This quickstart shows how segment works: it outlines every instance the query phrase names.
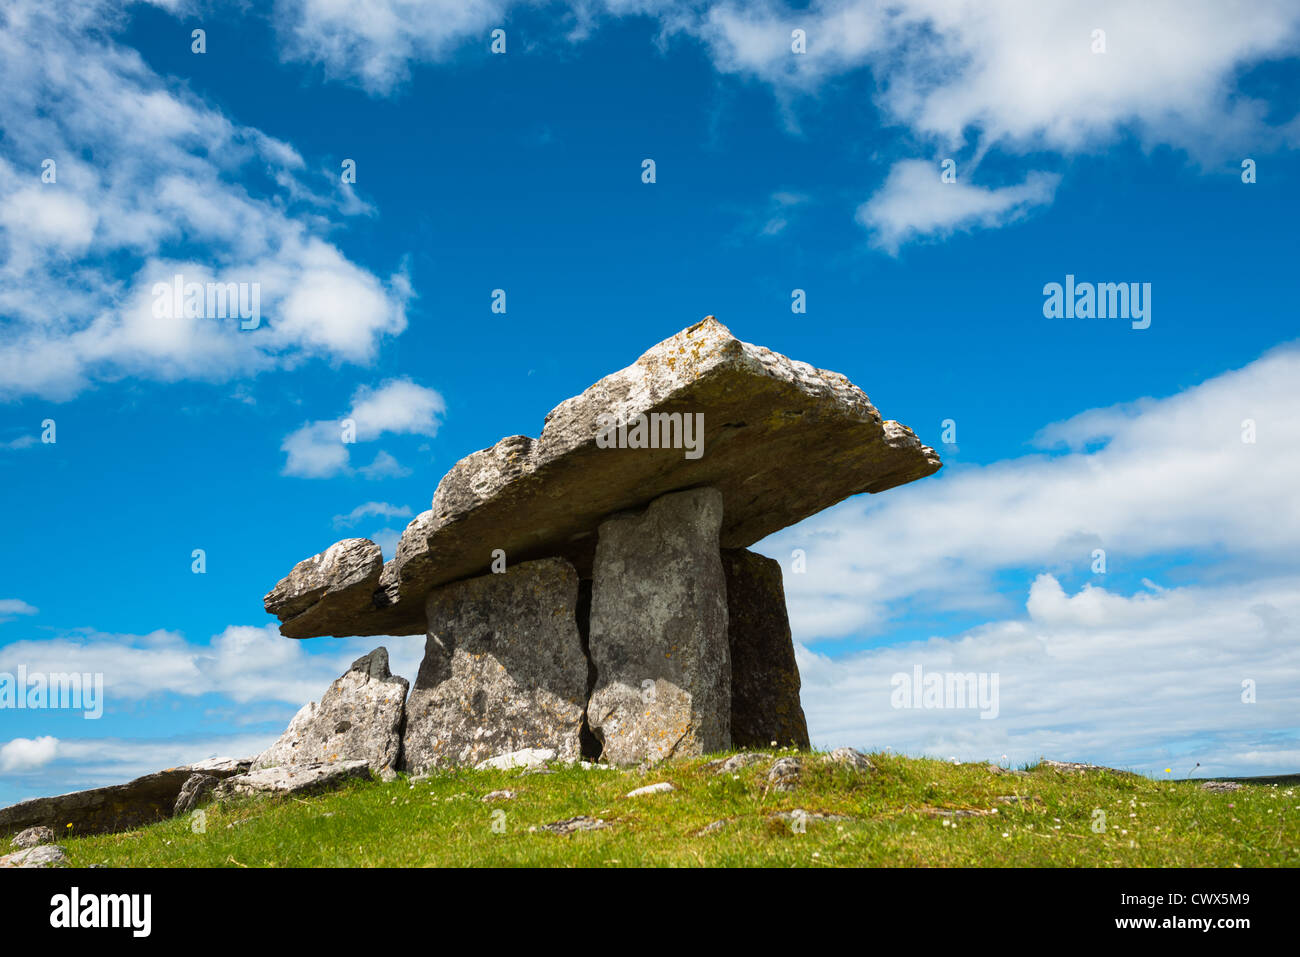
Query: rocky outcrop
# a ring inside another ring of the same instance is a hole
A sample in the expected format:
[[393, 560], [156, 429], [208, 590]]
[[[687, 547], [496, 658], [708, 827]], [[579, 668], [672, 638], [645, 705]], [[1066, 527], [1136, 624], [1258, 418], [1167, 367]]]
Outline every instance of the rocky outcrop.
[[247, 769], [250, 763], [226, 759], [217, 759], [197, 764], [168, 769], [143, 776], [127, 783], [91, 789], [50, 797], [31, 799], [0, 810], [0, 834], [41, 825], [50, 828], [58, 834], [70, 833], [77, 835], [115, 832], [130, 829], [170, 817], [182, 787], [192, 774], [204, 772], [223, 779]]
[[15, 835], [11, 842], [11, 846], [18, 848], [29, 848], [54, 843], [55, 835], [51, 828], [44, 826], [36, 826], [27, 828]]
[[428, 595], [426, 652], [408, 704], [404, 744], [406, 768], [416, 773], [447, 765], [475, 765], [517, 752], [551, 751], [550, 757], [567, 762], [579, 760], [587, 687], [587, 667], [577, 622], [579, 579], [573, 567], [561, 558], [515, 564], [502, 574], [491, 574], [437, 588]]
[[727, 749], [730, 745], [730, 673], [725, 582], [717, 539], [723, 513], [723, 495], [715, 488], [701, 488], [664, 496], [652, 502], [643, 513], [614, 516], [600, 525], [595, 557], [589, 642], [597, 682], [587, 707], [589, 727], [602, 746], [601, 758], [620, 766]]
[[253, 771], [282, 766], [290, 767], [362, 760], [377, 774], [396, 769], [399, 762], [408, 685], [407, 679], [390, 674], [387, 648], [379, 647], [357, 661], [323, 693], [319, 705], [311, 701], [297, 713], [282, 736], [253, 762]]
[[[718, 542], [725, 548], [741, 548], [856, 493], [879, 492], [933, 473], [941, 466], [938, 456], [903, 425], [882, 418], [865, 394], [844, 377], [737, 340], [724, 325], [710, 317], [651, 348], [632, 365], [610, 375], [550, 411], [539, 439], [513, 435], [458, 462], [437, 486], [431, 508], [408, 525], [394, 556], [375, 577], [379, 549], [367, 540], [349, 540], [299, 564], [265, 599], [266, 609], [278, 617], [285, 636], [412, 634], [425, 632], [424, 601], [431, 588], [488, 572], [493, 549], [502, 549], [512, 562], [564, 554], [581, 564], [601, 523], [613, 513], [642, 507], [668, 493], [699, 486], [715, 487], [724, 502]], [[609, 448], [611, 416], [630, 425]], [[686, 424], [701, 429], [687, 437]]]
[[721, 552], [726, 584], [729, 644], [731, 663], [731, 741], [735, 748], [776, 746], [806, 749], [810, 747], [808, 730], [799, 695], [801, 685], [786, 607], [781, 568], [777, 561], [744, 549], [726, 549]]
[[369, 763], [364, 760], [341, 760], [330, 764], [301, 765], [290, 767], [280, 766], [251, 771], [223, 779], [212, 792], [213, 799], [218, 802], [241, 796], [272, 795], [300, 795], [317, 793], [334, 788], [350, 780], [371, 777]]

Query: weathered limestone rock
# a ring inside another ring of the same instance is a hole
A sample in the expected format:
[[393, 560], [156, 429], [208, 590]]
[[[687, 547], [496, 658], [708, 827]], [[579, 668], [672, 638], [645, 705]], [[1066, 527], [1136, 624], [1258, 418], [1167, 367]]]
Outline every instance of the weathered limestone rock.
[[768, 787], [780, 791], [794, 791], [798, 785], [802, 774], [802, 763], [798, 758], [784, 757], [775, 761], [769, 769], [767, 777]]
[[44, 826], [36, 826], [27, 828], [15, 835], [11, 842], [12, 847], [23, 848], [29, 848], [54, 843], [55, 835], [51, 828]]
[[426, 652], [408, 704], [404, 749], [406, 769], [416, 773], [446, 765], [479, 765], [499, 756], [526, 751], [550, 750], [559, 761], [572, 762], [582, 757], [580, 739], [587, 692], [587, 667], [577, 623], [578, 577], [572, 566], [560, 558], [515, 564], [502, 574], [490, 574], [440, 587], [428, 595]]
[[292, 570], [264, 599], [264, 608], [283, 619], [293, 618], [301, 629], [309, 631], [317, 627], [328, 629], [330, 622], [368, 613], [383, 567], [382, 551], [378, 545], [367, 539], [348, 539], [336, 543], [324, 552], [299, 562]]
[[358, 660], [325, 691], [319, 704], [310, 702], [297, 713], [279, 740], [254, 760], [253, 770], [282, 766], [298, 766], [362, 759], [377, 774], [396, 767], [399, 763], [405, 703], [409, 685], [406, 679], [390, 674], [387, 648], [380, 647]]
[[557, 756], [554, 748], [527, 748], [491, 757], [475, 764], [475, 770], [508, 770], [520, 768], [527, 769], [535, 769], [544, 767]]
[[0, 857], [0, 868], [41, 868], [62, 866], [67, 860], [66, 853], [61, 846], [50, 844], [45, 844], [8, 854]]
[[173, 817], [188, 813], [207, 801], [211, 796], [220, 779], [213, 775], [204, 773], [194, 773], [184, 783], [173, 807]]
[[874, 771], [874, 767], [865, 755], [853, 748], [842, 747], [834, 750], [823, 756], [823, 762], [838, 764], [856, 772], [867, 773]]
[[785, 602], [781, 567], [777, 561], [744, 549], [724, 549], [721, 556], [726, 579], [731, 676], [731, 738], [733, 747], [791, 746], [805, 750], [810, 747], [808, 730], [799, 695], [800, 681]]
[[[709, 317], [648, 350], [632, 365], [610, 375], [550, 411], [539, 439], [513, 435], [458, 462], [439, 484], [430, 509], [411, 522], [373, 588], [377, 557], [372, 543], [352, 539], [302, 563], [266, 597], [266, 609], [280, 618], [285, 636], [412, 634], [424, 631], [423, 600], [433, 587], [488, 572], [492, 549], [502, 548], [513, 562], [564, 553], [580, 564], [600, 523], [616, 512], [639, 508], [666, 493], [705, 485], [718, 489], [725, 505], [719, 536], [720, 547], [741, 548], [856, 493], [882, 491], [933, 473], [941, 466], [938, 456], [902, 424], [882, 419], [865, 394], [844, 377], [737, 340], [722, 324]], [[677, 427], [677, 447], [598, 447], [598, 436], [607, 437], [610, 413], [634, 423]], [[701, 456], [687, 457], [683, 416], [703, 415]], [[678, 415], [676, 422], [649, 417]]]
[[49, 827], [59, 834], [68, 833], [67, 825], [72, 824], [71, 832], [76, 835], [107, 833], [130, 829], [171, 816], [179, 793], [190, 776], [199, 771], [223, 778], [247, 769], [248, 762], [237, 762], [226, 758], [168, 769], [143, 776], [125, 784], [108, 786], [49, 797], [30, 799], [0, 810], [0, 833], [38, 826]]
[[353, 778], [368, 778], [371, 774], [368, 762], [364, 760], [340, 760], [335, 763], [264, 768], [229, 777], [219, 783], [213, 792], [213, 800], [223, 801], [235, 796], [268, 795], [297, 795], [318, 793], [338, 786]]
[[725, 583], [717, 537], [722, 520], [723, 496], [716, 488], [700, 488], [656, 498], [643, 513], [614, 516], [600, 525], [595, 558], [589, 642], [597, 682], [588, 704], [588, 723], [603, 747], [602, 759], [622, 766], [720, 750], [730, 747], [730, 674]]
[[711, 771], [716, 774], [733, 774], [747, 767], [770, 760], [772, 756], [768, 754], [756, 752], [742, 752], [725, 758], [717, 759], [704, 764], [704, 770]]

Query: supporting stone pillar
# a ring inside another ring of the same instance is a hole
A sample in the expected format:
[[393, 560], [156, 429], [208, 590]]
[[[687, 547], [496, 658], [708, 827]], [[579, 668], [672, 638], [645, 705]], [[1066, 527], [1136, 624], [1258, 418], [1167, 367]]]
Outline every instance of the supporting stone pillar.
[[715, 488], [700, 488], [661, 496], [640, 513], [614, 516], [600, 524], [594, 562], [589, 644], [596, 680], [588, 706], [589, 727], [602, 746], [602, 759], [622, 765], [722, 750], [730, 747], [730, 671], [725, 584], [719, 547], [723, 497]]
[[744, 549], [724, 549], [721, 554], [726, 580], [731, 666], [731, 735], [734, 748], [768, 747], [772, 744], [808, 749], [810, 745], [807, 727], [799, 696], [800, 682], [786, 607], [780, 563]]
[[434, 588], [426, 600], [428, 631], [425, 656], [408, 703], [404, 750], [405, 768], [416, 773], [440, 766], [469, 765], [504, 754], [527, 749], [551, 749], [559, 761], [577, 761], [581, 755], [580, 741], [587, 690], [587, 667], [576, 619], [579, 585], [575, 569], [561, 558], [520, 563], [502, 574], [491, 574]]

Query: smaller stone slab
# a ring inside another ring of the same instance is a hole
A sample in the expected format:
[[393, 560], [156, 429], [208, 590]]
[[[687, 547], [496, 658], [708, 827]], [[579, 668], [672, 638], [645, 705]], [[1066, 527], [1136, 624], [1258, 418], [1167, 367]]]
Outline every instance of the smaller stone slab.
[[718, 540], [724, 498], [716, 488], [700, 488], [662, 496], [640, 513], [615, 516], [600, 525], [594, 563], [589, 646], [597, 680], [588, 705], [588, 725], [603, 747], [601, 757], [612, 764], [626, 765], [723, 750], [730, 746], [730, 667], [727, 632], [727, 600]]
[[223, 758], [199, 764], [168, 769], [140, 777], [127, 783], [32, 799], [0, 809], [0, 834], [37, 826], [49, 827], [61, 835], [69, 833], [76, 835], [106, 833], [127, 830], [170, 817], [182, 787], [191, 775], [199, 771], [218, 777], [227, 777], [247, 768], [247, 764]]
[[380, 647], [352, 663], [348, 671], [332, 683], [318, 703], [308, 702], [295, 716], [284, 733], [273, 745], [254, 760], [252, 770], [281, 766], [296, 766], [362, 760], [377, 774], [396, 769], [400, 755], [402, 727], [409, 684], [406, 679], [391, 674], [387, 649]]
[[266, 768], [227, 778], [219, 783], [213, 792], [213, 800], [220, 801], [239, 796], [268, 795], [298, 795], [318, 793], [338, 786], [349, 780], [370, 778], [369, 763], [361, 759], [324, 764]]
[[801, 684], [786, 606], [781, 566], [777, 561], [744, 549], [724, 549], [721, 554], [726, 583], [729, 643], [731, 662], [731, 746], [739, 748], [792, 746], [805, 751], [810, 747], [809, 734], [800, 699]]
[[516, 564], [500, 574], [491, 574], [435, 588], [425, 601], [428, 630], [425, 655], [407, 706], [406, 730], [403, 744], [405, 769], [417, 774], [441, 766], [490, 766], [493, 758], [548, 751], [561, 762], [575, 762], [582, 756], [580, 739], [586, 695], [587, 667], [577, 621], [578, 575], [570, 563], [556, 558]]

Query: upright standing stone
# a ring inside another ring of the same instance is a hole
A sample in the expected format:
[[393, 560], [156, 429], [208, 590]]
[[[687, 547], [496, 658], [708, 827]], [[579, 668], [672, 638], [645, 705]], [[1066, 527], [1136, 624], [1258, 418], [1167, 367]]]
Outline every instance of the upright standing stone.
[[552, 749], [558, 761], [577, 761], [581, 756], [580, 741], [587, 687], [587, 666], [577, 625], [578, 577], [572, 566], [562, 559], [552, 558], [518, 564], [505, 571], [434, 588], [426, 602], [428, 629], [425, 654], [408, 706], [404, 745], [406, 769], [416, 772], [447, 765], [474, 765], [499, 755], [530, 749]]
[[721, 556], [726, 579], [731, 675], [731, 738], [735, 748], [781, 746], [809, 749], [809, 735], [799, 695], [801, 685], [786, 607], [781, 568], [777, 561], [744, 549], [724, 549]]
[[654, 500], [643, 513], [613, 516], [600, 525], [595, 555], [589, 645], [597, 681], [587, 709], [591, 730], [603, 746], [602, 757], [613, 764], [630, 764], [727, 749], [730, 745], [730, 681], [725, 584], [718, 542], [723, 510], [722, 493], [710, 487], [669, 494]]
[[319, 704], [308, 702], [294, 717], [286, 730], [273, 745], [254, 760], [252, 770], [256, 771], [274, 767], [294, 767], [354, 760], [364, 761], [376, 773], [396, 769], [400, 756], [401, 734], [408, 684], [407, 679], [390, 674], [387, 649], [380, 647], [353, 662], [348, 671], [333, 682], [322, 696]]

